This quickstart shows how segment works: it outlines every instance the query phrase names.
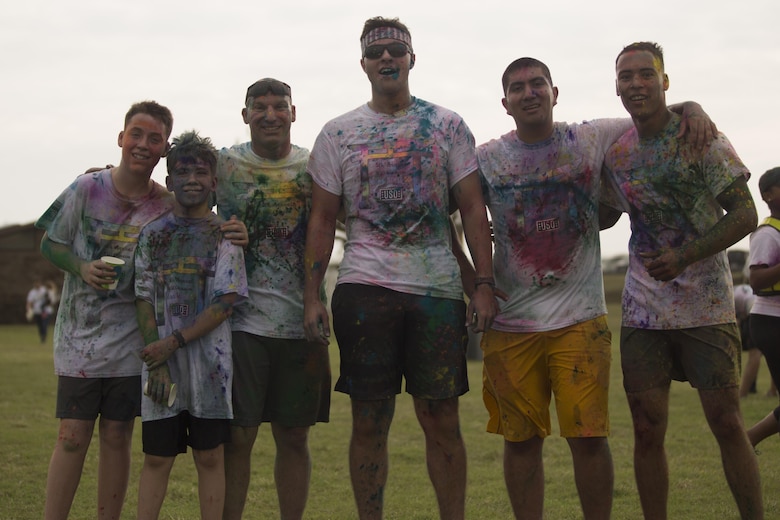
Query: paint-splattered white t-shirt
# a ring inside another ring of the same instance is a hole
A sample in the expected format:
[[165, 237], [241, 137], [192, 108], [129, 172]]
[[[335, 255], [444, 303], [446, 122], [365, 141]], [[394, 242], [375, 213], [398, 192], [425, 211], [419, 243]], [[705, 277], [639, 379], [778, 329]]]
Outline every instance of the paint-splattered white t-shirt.
[[486, 201], [492, 217], [495, 240], [494, 267], [498, 287], [510, 295], [507, 302], [499, 300], [501, 311], [494, 321], [493, 329], [509, 332], [533, 332], [555, 330], [598, 317], [606, 313], [601, 266], [598, 216], [601, 170], [606, 149], [633, 124], [629, 119], [606, 119], [577, 124], [555, 123], [551, 137], [539, 143], [529, 144], [521, 142], [514, 130], [477, 148]]
[[83, 260], [92, 261], [107, 255], [121, 258], [126, 262], [115, 290], [97, 290], [88, 285], [78, 276], [66, 272], [54, 333], [54, 358], [55, 374], [62, 376], [94, 378], [136, 376], [141, 373], [142, 364], [136, 353], [144, 346], [135, 317], [135, 297], [133, 283], [134, 257], [139, 235], [143, 226], [171, 210], [173, 198], [165, 188], [155, 182], [148, 196], [136, 199], [127, 199], [115, 190], [109, 169], [97, 172], [79, 176], [57, 199], [36, 223], [37, 227], [45, 229], [49, 238], [54, 242], [69, 246], [73, 253]]
[[233, 330], [274, 338], [300, 339], [305, 337], [303, 330], [303, 293], [304, 279], [303, 258], [306, 230], [311, 200], [311, 177], [305, 172], [309, 154], [307, 149], [293, 145], [289, 155], [279, 160], [269, 160], [256, 155], [251, 148], [251, 142], [220, 150], [217, 171], [217, 204], [219, 213], [225, 220], [235, 215], [246, 224], [250, 242], [245, 254], [250, 299], [235, 310], [231, 319]]
[[715, 198], [740, 177], [749, 177], [749, 173], [729, 142], [721, 133], [709, 146], [702, 158], [695, 158], [689, 147], [676, 137], [679, 132], [680, 116], [673, 114], [666, 128], [655, 137], [639, 139], [636, 129], [628, 130], [608, 152], [605, 162], [605, 171], [614, 183], [613, 206], [630, 214], [632, 232], [629, 244], [629, 263], [623, 295], [623, 325], [642, 329], [678, 329], [736, 322], [731, 277], [726, 251], [722, 251], [689, 266], [674, 280], [663, 282], [654, 280], [647, 271], [639, 253], [679, 247], [700, 237], [713, 227], [724, 212]]
[[[141, 233], [135, 261], [136, 276], [135, 289], [137, 298], [151, 304], [154, 308], [159, 338], [169, 336], [173, 330], [191, 326], [199, 314], [223, 295], [236, 294], [240, 296], [237, 309], [247, 294], [243, 249], [222, 238], [221, 221], [214, 213], [204, 218], [191, 219], [178, 217], [171, 213], [145, 227]], [[232, 363], [231, 332], [229, 322], [225, 321], [201, 338], [189, 341], [185, 347], [177, 349], [167, 361], [172, 380], [177, 386], [177, 395], [173, 406], [156, 403], [145, 395], [142, 400], [142, 420], [147, 421], [172, 417], [185, 410], [195, 417], [207, 419], [232, 419]], [[148, 371], [143, 370], [142, 383], [148, 379]]]
[[[768, 225], [761, 225], [750, 236], [750, 247], [748, 265], [753, 266], [758, 266], [763, 265], [771, 267], [780, 263], [780, 231]], [[780, 316], [780, 295], [772, 295], [768, 296], [756, 296], [751, 309], [751, 313], [759, 314], [769, 316]]]
[[451, 187], [477, 169], [473, 136], [462, 118], [453, 112], [414, 97], [408, 109], [392, 115], [378, 113], [364, 105], [327, 123], [319, 135], [312, 150], [308, 169], [314, 181], [325, 190], [342, 198], [346, 214], [347, 241], [337, 283], [353, 283], [380, 286], [404, 293], [462, 300], [462, 290], [458, 265], [452, 252], [449, 227], [449, 195]]

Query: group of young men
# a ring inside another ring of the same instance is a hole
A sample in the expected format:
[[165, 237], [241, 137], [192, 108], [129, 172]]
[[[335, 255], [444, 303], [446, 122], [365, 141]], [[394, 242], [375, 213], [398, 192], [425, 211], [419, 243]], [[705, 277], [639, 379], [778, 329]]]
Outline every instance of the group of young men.
[[[631, 218], [630, 262], [623, 301], [621, 352], [625, 386], [634, 419], [636, 481], [645, 518], [665, 518], [668, 478], [664, 447], [670, 379], [688, 380], [699, 391], [707, 419], [720, 447], [726, 476], [743, 518], [763, 518], [758, 466], [742, 422], [737, 395], [740, 353], [725, 249], [756, 227], [756, 212], [746, 184], [748, 172], [724, 136], [717, 134], [696, 103], [666, 107], [667, 80], [660, 46], [647, 42], [624, 47], [616, 62], [617, 92], [632, 119], [568, 124], [552, 120], [558, 93], [546, 64], [529, 57], [514, 61], [503, 74], [504, 106], [517, 128], [480, 146], [457, 113], [410, 95], [409, 74], [416, 60], [409, 29], [398, 20], [378, 17], [367, 20], [360, 38], [362, 67], [372, 87], [369, 102], [325, 124], [310, 152], [290, 143], [295, 113], [289, 85], [268, 77], [249, 86], [242, 115], [251, 132], [251, 142], [219, 150], [192, 132], [176, 138], [168, 160], [167, 190], [149, 179], [156, 162], [167, 153], [172, 124], [171, 112], [151, 101], [132, 106], [119, 137], [121, 165], [77, 178], [37, 223], [48, 231], [41, 250], [67, 273], [55, 340], [60, 432], [48, 473], [46, 518], [67, 518], [96, 418], [100, 417], [99, 517], [119, 517], [127, 486], [133, 419], [142, 407], [145, 461], [140, 483], [139, 518], [157, 517], [174, 457], [191, 445], [198, 469], [203, 518], [240, 518], [248, 489], [252, 448], [260, 423], [270, 421], [277, 450], [274, 472], [282, 518], [302, 518], [312, 471], [306, 436], [311, 425], [328, 420], [330, 383], [327, 347], [332, 330], [322, 287], [339, 219], [345, 223], [347, 240], [331, 305], [333, 327], [340, 353], [340, 372], [335, 388], [351, 398], [350, 476], [359, 518], [381, 518], [388, 470], [387, 438], [403, 379], [425, 437], [427, 467], [442, 519], [465, 517], [466, 451], [459, 427], [458, 398], [469, 389], [466, 372], [467, 325], [484, 334], [484, 392], [489, 431], [504, 436], [504, 477], [515, 517], [542, 519], [544, 498], [542, 440], [551, 433], [549, 406], [554, 393], [562, 436], [570, 445], [584, 518], [610, 518], [614, 472], [609, 447], [608, 389], [611, 349], [600, 265], [599, 231], [627, 212]], [[471, 261], [452, 238], [450, 215], [459, 209]], [[99, 258], [117, 255], [127, 263], [116, 290], [103, 289], [116, 272]], [[492, 215], [495, 254], [486, 209]], [[214, 194], [220, 219], [210, 213]]]

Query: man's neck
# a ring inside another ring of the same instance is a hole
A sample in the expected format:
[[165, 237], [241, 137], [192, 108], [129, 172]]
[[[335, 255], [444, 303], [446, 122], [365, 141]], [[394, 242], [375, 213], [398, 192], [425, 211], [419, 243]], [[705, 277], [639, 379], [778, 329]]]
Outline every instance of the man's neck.
[[542, 127], [523, 125], [518, 125], [516, 129], [516, 134], [520, 141], [524, 143], [531, 144], [539, 143], [548, 139], [552, 136], [554, 125], [555, 124], [551, 123]]
[[664, 108], [664, 110], [658, 112], [646, 118], [632, 118], [640, 138], [647, 138], [655, 136], [662, 132], [672, 118], [672, 112], [667, 109], [669, 108]]
[[120, 165], [111, 169], [111, 174], [112, 182], [116, 191], [125, 197], [132, 199], [140, 198], [148, 194], [151, 190], [153, 184], [151, 180], [152, 171], [142, 175], [135, 174], [129, 171], [120, 162]]
[[264, 147], [253, 144], [251, 144], [252, 150], [255, 154], [265, 159], [272, 160], [279, 160], [286, 157], [290, 154], [292, 147], [291, 142], [281, 143], [279, 146]]
[[369, 107], [376, 112], [389, 115], [393, 115], [412, 106], [412, 97], [408, 89], [404, 89], [393, 95], [387, 95], [372, 91], [372, 97], [368, 104]]

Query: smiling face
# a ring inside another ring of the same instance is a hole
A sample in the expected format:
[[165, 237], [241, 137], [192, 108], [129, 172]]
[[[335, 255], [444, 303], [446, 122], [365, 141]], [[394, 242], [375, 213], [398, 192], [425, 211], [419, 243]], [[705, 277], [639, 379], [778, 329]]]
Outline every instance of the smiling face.
[[128, 122], [124, 130], [118, 134], [118, 144], [122, 149], [121, 166], [134, 175], [149, 177], [159, 161], [168, 152], [168, 141], [169, 131], [163, 122], [145, 113], [136, 113]]
[[616, 65], [616, 84], [617, 92], [625, 108], [635, 121], [645, 121], [666, 112], [665, 92], [669, 86], [668, 76], [664, 72], [661, 61], [649, 51], [643, 50], [634, 50], [623, 53], [618, 59]]
[[250, 127], [250, 131], [253, 151], [262, 157], [270, 159], [279, 159], [288, 155], [291, 149], [291, 124], [295, 121], [296, 113], [289, 96], [275, 94], [269, 91], [265, 94], [252, 97], [247, 100], [247, 105], [242, 111], [243, 120]]
[[391, 53], [392, 47], [399, 43], [405, 45], [397, 40], [386, 38], [371, 42], [371, 47], [385, 47], [380, 56], [376, 58], [365, 56], [361, 59], [361, 66], [372, 85], [372, 91], [378, 94], [386, 96], [393, 96], [407, 91], [409, 71], [414, 60], [414, 56], [407, 47], [403, 55], [395, 58]]
[[534, 142], [545, 139], [551, 134], [553, 126], [553, 108], [557, 103], [558, 92], [557, 87], [552, 86], [540, 67], [533, 66], [514, 70], [508, 76], [506, 91], [502, 103], [508, 114], [515, 120], [519, 137], [526, 142]]
[[181, 216], [196, 217], [202, 216], [211, 210], [210, 197], [211, 193], [215, 191], [217, 182], [216, 177], [209, 164], [202, 160], [189, 157], [182, 157], [175, 165], [166, 178], [166, 185], [169, 191], [174, 193], [176, 201], [176, 213]]

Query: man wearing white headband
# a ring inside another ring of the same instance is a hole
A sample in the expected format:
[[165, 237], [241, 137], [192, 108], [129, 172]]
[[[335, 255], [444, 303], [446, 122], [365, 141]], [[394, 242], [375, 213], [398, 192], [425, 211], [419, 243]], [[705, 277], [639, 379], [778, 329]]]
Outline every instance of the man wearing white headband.
[[[410, 95], [408, 76], [415, 60], [409, 29], [397, 19], [373, 18], [366, 21], [361, 37], [362, 67], [372, 85], [371, 101], [325, 124], [314, 145], [308, 166], [313, 180], [312, 213], [308, 224], [305, 259], [304, 325], [307, 339], [328, 343], [330, 334], [328, 314], [318, 295], [332, 249], [337, 214], [342, 206], [346, 215], [347, 244], [332, 302], [333, 322], [341, 357], [341, 372], [335, 390], [348, 394], [352, 402], [353, 427], [350, 448], [350, 474], [360, 519], [381, 517], [388, 470], [387, 437], [403, 378], [413, 399], [417, 417], [425, 434], [427, 468], [437, 496], [440, 518], [463, 519], [465, 510], [466, 452], [459, 428], [458, 397], [467, 391], [465, 316], [475, 332], [489, 328], [496, 313], [489, 227], [479, 181], [474, 139], [464, 121], [456, 113]], [[467, 311], [449, 229], [451, 208], [460, 210], [476, 270], [475, 287]]]

